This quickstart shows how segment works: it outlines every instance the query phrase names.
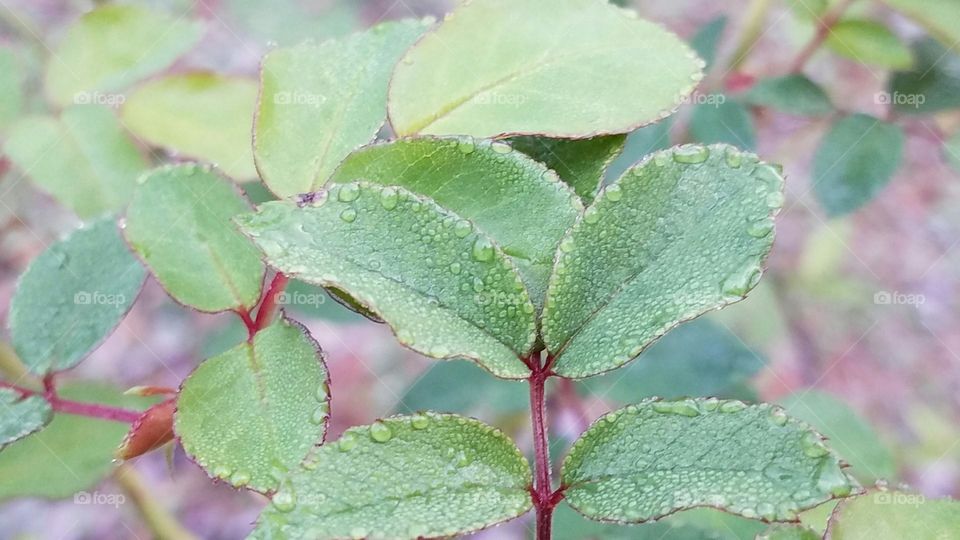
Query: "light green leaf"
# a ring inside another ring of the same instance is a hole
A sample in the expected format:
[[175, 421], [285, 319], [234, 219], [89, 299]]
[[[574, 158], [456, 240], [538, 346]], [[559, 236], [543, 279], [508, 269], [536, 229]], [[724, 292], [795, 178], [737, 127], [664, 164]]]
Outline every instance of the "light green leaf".
[[39, 430], [52, 420], [52, 410], [48, 402], [40, 395], [23, 396], [18, 391], [0, 386], [0, 451], [8, 444], [27, 436]]
[[826, 535], [830, 540], [902, 540], [908, 538], [918, 538], [934, 540], [954, 538], [960, 529], [960, 502], [949, 499], [928, 499], [922, 495], [908, 492], [879, 490], [842, 502], [831, 517]]
[[761, 534], [757, 536], [756, 540], [822, 540], [822, 536], [808, 528], [800, 526], [774, 525]]
[[122, 121], [136, 136], [153, 145], [166, 148], [177, 153], [217, 164], [226, 174], [241, 180], [257, 178], [250, 141], [257, 96], [257, 84], [252, 80], [209, 73], [190, 73], [151, 80], [133, 91], [122, 107]]
[[364, 4], [355, 2], [333, 2], [318, 4], [306, 4], [299, 0], [273, 0], [267, 3], [260, 0], [227, 0], [221, 4], [220, 13], [227, 13], [225, 26], [240, 29], [240, 34], [244, 37], [250, 36], [262, 42], [277, 43], [282, 46], [293, 45], [309, 39], [320, 40], [343, 35], [362, 25], [362, 19]]
[[544, 341], [555, 360], [553, 370], [562, 377], [581, 378], [614, 369], [634, 358], [653, 341], [681, 322], [742, 299], [760, 278], [763, 261], [773, 242], [773, 217], [783, 203], [782, 178], [776, 169], [730, 147], [683, 146], [653, 154], [604, 190], [560, 244], [557, 262], [550, 282], [544, 312]]
[[472, 222], [502, 248], [518, 268], [539, 312], [560, 239], [573, 223], [583, 208], [572, 191], [561, 183], [553, 172], [502, 142], [464, 138], [428, 138], [406, 139], [364, 148], [350, 155], [333, 175], [332, 180], [340, 183], [363, 180], [380, 184], [401, 186], [415, 193], [429, 197], [445, 208]]
[[708, 98], [707, 103], [699, 104], [694, 108], [689, 127], [691, 137], [693, 141], [705, 144], [724, 143], [751, 150], [756, 147], [756, 133], [750, 112], [739, 102], [722, 95], [713, 95]]
[[624, 403], [633, 403], [640, 399], [655, 396], [666, 398], [676, 398], [684, 396], [711, 396], [729, 398], [754, 397], [747, 389], [748, 380], [765, 366], [765, 359], [757, 352], [750, 349], [735, 335], [723, 327], [706, 319], [701, 318], [680, 326], [649, 347], [636, 361], [615, 372], [588, 379], [582, 383], [591, 395]]
[[960, 39], [960, 26], [956, 25], [960, 17], [960, 5], [954, 0], [884, 0], [887, 4], [912, 18], [925, 27], [947, 47], [954, 47]]
[[136, 178], [147, 168], [146, 161], [120, 126], [114, 114], [106, 107], [91, 105], [80, 105], [65, 109], [59, 118], [40, 116], [25, 117], [12, 125], [3, 150], [21, 170], [61, 203], [70, 208], [82, 218], [97, 216], [106, 211], [119, 210], [129, 201], [135, 187]]
[[532, 480], [530, 466], [511, 440], [500, 431], [473, 419], [451, 415], [421, 413], [416, 415], [392, 417], [346, 431], [339, 441], [320, 447], [273, 497], [272, 506], [261, 515], [252, 538], [393, 538], [446, 537], [478, 530], [525, 514], [533, 506], [528, 490]]
[[745, 101], [752, 105], [767, 107], [790, 114], [805, 116], [821, 116], [831, 114], [834, 108], [830, 99], [820, 86], [801, 74], [793, 74], [780, 77], [762, 79], [744, 95]]
[[231, 220], [234, 216], [249, 211], [249, 204], [231, 183], [209, 168], [191, 164], [161, 167], [144, 176], [128, 210], [124, 229], [127, 240], [167, 292], [177, 301], [202, 311], [212, 312], [251, 307], [259, 300], [265, 270], [255, 247], [236, 229]]
[[314, 445], [322, 443], [329, 415], [329, 377], [319, 346], [304, 328], [286, 319], [281, 319], [255, 335], [252, 343], [247, 342], [202, 363], [183, 383], [177, 403], [174, 428], [186, 452], [211, 475], [237, 486], [264, 492], [277, 489], [280, 476], [299, 465]]
[[265, 203], [257, 214], [238, 216], [237, 221], [265, 254], [267, 261], [281, 272], [310, 283], [342, 289], [387, 322], [403, 344], [426, 355], [443, 359], [465, 357], [473, 360], [496, 375], [506, 378], [525, 378], [530, 371], [518, 357], [532, 349], [535, 337], [534, 307], [515, 267], [492, 240], [468, 221], [403, 188], [355, 183], [341, 185], [302, 200], [303, 208], [289, 201]]
[[480, 137], [521, 134], [576, 138], [627, 132], [662, 118], [676, 109], [682, 98], [690, 94], [702, 76], [703, 63], [685, 43], [656, 24], [637, 18], [636, 14], [598, 0], [477, 0], [464, 3], [434, 31], [426, 35], [408, 52], [396, 69], [390, 89], [389, 106], [391, 123], [398, 134], [467, 134]]
[[94, 103], [105, 97], [102, 93], [118, 92], [133, 83], [165, 69], [181, 55], [193, 47], [202, 35], [202, 26], [186, 17], [175, 17], [140, 6], [124, 4], [101, 6], [83, 15], [68, 28], [65, 36], [53, 52], [45, 74], [46, 95], [59, 107], [74, 103]]
[[408, 388], [398, 401], [396, 408], [397, 413], [411, 413], [421, 410], [436, 410], [484, 417], [476, 411], [510, 412], [526, 411], [529, 404], [529, 394], [525, 384], [512, 381], [506, 381], [487, 376], [472, 362], [457, 360], [433, 364]]
[[555, 511], [552, 531], [554, 540], [752, 540], [766, 527], [760, 522], [744, 518], [709, 508], [697, 508], [676, 513], [654, 522], [639, 524], [600, 523], [590, 520], [575, 511], [569, 505], [559, 504]]
[[711, 20], [698, 29], [697, 33], [690, 39], [690, 45], [696, 52], [706, 63], [705, 69], [709, 69], [713, 64], [716, 57], [718, 47], [729, 19], [724, 15], [721, 15]]
[[0, 47], [0, 130], [4, 130], [19, 114], [23, 106], [23, 90], [22, 86], [24, 77], [14, 49], [6, 47]]
[[901, 69], [910, 67], [913, 61], [910, 49], [894, 34], [883, 24], [870, 20], [848, 19], [839, 22], [832, 27], [824, 43], [836, 53], [864, 64], [869, 64], [892, 69]]
[[274, 193], [282, 197], [313, 191], [322, 186], [339, 163], [354, 149], [372, 140], [385, 121], [387, 90], [390, 74], [402, 54], [424, 32], [425, 24], [414, 20], [387, 23], [337, 41], [328, 41], [318, 45], [307, 43], [295, 47], [277, 49], [267, 54], [262, 61], [260, 96], [254, 130], [254, 153], [261, 176]]
[[944, 144], [943, 152], [948, 163], [952, 166], [954, 170], [960, 173], [960, 132], [957, 132], [947, 140]]
[[833, 217], [849, 213], [868, 203], [887, 185], [901, 164], [904, 141], [904, 136], [901, 128], [864, 114], [856, 114], [837, 121], [821, 142], [814, 156], [813, 165], [814, 193], [829, 215]]
[[570, 186], [585, 203], [590, 204], [599, 189], [607, 167], [623, 150], [627, 135], [613, 135], [583, 139], [555, 139], [544, 137], [527, 136], [514, 138], [509, 141], [514, 148], [540, 162], [556, 172], [563, 181]]
[[[114, 467], [114, 453], [130, 426], [125, 423], [64, 414], [55, 414], [49, 425], [35, 434], [4, 447], [0, 454], [0, 500], [22, 497], [66, 498], [74, 496], [80, 491], [89, 489], [102, 480]], [[145, 409], [153, 400], [122, 395], [114, 389], [95, 383], [72, 383], [58, 388], [58, 394], [67, 399], [125, 407], [140, 410]]]
[[121, 321], [136, 299], [146, 277], [146, 272], [124, 243], [116, 223], [112, 218], [104, 218], [77, 230], [51, 246], [35, 259], [21, 278], [11, 303], [9, 323], [12, 343], [20, 358], [33, 373], [40, 374], [68, 369], [76, 365], [103, 341]]
[[889, 94], [880, 94], [887, 104], [891, 104], [896, 112], [903, 114], [928, 114], [960, 107], [960, 55], [944, 47], [936, 41], [928, 38], [916, 42], [913, 46], [914, 56], [916, 60], [913, 70], [895, 73], [891, 80]]
[[827, 394], [813, 390], [808, 390], [793, 394], [782, 400], [781, 404], [790, 415], [807, 422], [830, 439], [831, 445], [841, 457], [851, 464], [851, 473], [864, 483], [873, 483], [879, 480], [892, 479], [897, 472], [893, 456], [871, 427], [843, 402]]
[[812, 507], [832, 498], [846, 496], [857, 487], [855, 481], [843, 472], [839, 459], [826, 448], [821, 437], [804, 424], [788, 417], [781, 409], [767, 404], [747, 405], [742, 402], [710, 398], [672, 401], [648, 400], [608, 414], [592, 425], [574, 445], [563, 464], [561, 473], [567, 502], [590, 519], [629, 522], [641, 522], [666, 516], [675, 511], [698, 506], [712, 506], [746, 517], [777, 521], [795, 520], [799, 510]]

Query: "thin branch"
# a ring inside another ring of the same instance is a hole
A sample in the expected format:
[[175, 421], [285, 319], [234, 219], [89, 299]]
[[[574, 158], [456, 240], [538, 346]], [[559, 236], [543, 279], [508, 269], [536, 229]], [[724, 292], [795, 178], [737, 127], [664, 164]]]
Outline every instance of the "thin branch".
[[181, 525], [172, 514], [161, 505], [152, 495], [148, 487], [134, 468], [126, 464], [121, 464], [113, 475], [126, 495], [130, 498], [142, 517], [144, 522], [151, 532], [153, 537], [159, 540], [198, 540], [196, 536]]
[[822, 45], [829, 36], [832, 29], [840, 20], [843, 15], [850, 6], [856, 0], [843, 0], [821, 19], [817, 18], [818, 27], [814, 36], [800, 52], [791, 64], [790, 73], [798, 73], [802, 72], [806, 64]]

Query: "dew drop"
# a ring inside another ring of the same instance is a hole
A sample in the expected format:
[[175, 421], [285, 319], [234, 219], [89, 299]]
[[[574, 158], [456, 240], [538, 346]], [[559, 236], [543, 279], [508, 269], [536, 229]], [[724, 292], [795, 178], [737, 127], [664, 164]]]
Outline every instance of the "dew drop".
[[244, 471], [236, 471], [230, 478], [230, 483], [235, 486], [240, 487], [248, 485], [251, 480], [250, 474]]
[[296, 497], [293, 492], [288, 489], [286, 490], [279, 491], [274, 494], [271, 501], [273, 506], [279, 511], [284, 513], [292, 511], [296, 506]]
[[449, 269], [453, 274], [457, 275], [461, 273], [462, 268], [460, 263], [458, 262], [454, 262], [450, 264]]
[[685, 164], [696, 164], [705, 162], [709, 156], [709, 149], [701, 146], [682, 146], [675, 149], [673, 155], [674, 161]]
[[415, 429], [419, 430], [424, 429], [429, 426], [429, 418], [425, 415], [421, 413], [417, 413], [412, 417], [411, 422], [411, 426]]
[[605, 197], [612, 202], [616, 202], [621, 200], [623, 195], [621, 187], [616, 184], [608, 186], [605, 190]]
[[342, 202], [350, 202], [356, 200], [359, 196], [360, 192], [358, 184], [345, 184], [339, 188], [338, 195], [338, 200]]
[[370, 437], [376, 442], [383, 443], [388, 441], [392, 438], [393, 434], [390, 428], [384, 423], [378, 420], [370, 426]]
[[322, 404], [313, 411], [310, 420], [313, 424], [319, 425], [323, 423], [327, 418], [329, 414], [329, 410], [327, 404]]
[[826, 456], [829, 452], [819, 436], [811, 432], [805, 435], [801, 442], [801, 446], [805, 455], [812, 458], [816, 458]]
[[590, 206], [585, 212], [583, 218], [585, 222], [589, 224], [593, 224], [597, 223], [599, 219], [599, 215], [596, 207]]
[[788, 417], [785, 411], [781, 409], [774, 409], [770, 415], [770, 419], [772, 423], [778, 426], [783, 426], [788, 422]]
[[347, 432], [342, 435], [338, 442], [338, 449], [343, 452], [347, 452], [351, 450], [357, 446], [358, 442], [356, 437], [352, 432]]
[[778, 190], [771, 192], [767, 195], [766, 200], [767, 206], [772, 209], [778, 208], [782, 207], [785, 201], [785, 197], [782, 191]]
[[560, 250], [564, 253], [568, 253], [572, 252], [575, 248], [574, 240], [569, 236], [564, 238], [561, 242], [559, 246]]
[[747, 231], [750, 236], [757, 238], [763, 238], [769, 235], [774, 230], [774, 225], [772, 221], [766, 218], [754, 222], [749, 225]]
[[513, 149], [509, 144], [502, 142], [497, 141], [492, 143], [491, 147], [493, 151], [499, 154], [505, 154], [510, 153]]
[[213, 474], [216, 478], [225, 479], [231, 476], [232, 470], [228, 467], [224, 465], [219, 465], [213, 469]]
[[738, 412], [744, 410], [747, 406], [744, 402], [737, 400], [729, 400], [722, 403], [719, 407], [720, 412], [727, 413], [731, 413]]
[[492, 243], [486, 237], [478, 237], [475, 241], [472, 248], [472, 255], [475, 260], [482, 262], [486, 262], [492, 260], [494, 256], [494, 249]]
[[329, 398], [330, 390], [328, 382], [324, 381], [318, 386], [315, 394], [315, 398], [319, 401], [324, 402]]
[[726, 151], [725, 156], [727, 165], [732, 168], [739, 168], [742, 163], [742, 157], [741, 153], [734, 149], [728, 148]]
[[459, 238], [463, 238], [470, 234], [472, 230], [472, 226], [469, 221], [463, 220], [458, 220], [454, 226], [454, 234]]
[[399, 196], [397, 190], [392, 187], [384, 187], [380, 193], [380, 202], [383, 207], [388, 210], [391, 210], [397, 207]]
[[835, 496], [842, 497], [850, 494], [852, 490], [852, 485], [842, 470], [839, 464], [834, 459], [825, 458], [819, 464], [816, 475], [817, 481], [817, 488], [824, 492], [828, 492]]
[[354, 222], [357, 216], [356, 210], [352, 208], [347, 208], [342, 211], [339, 216], [345, 222], [350, 223]]
[[460, 151], [464, 154], [470, 154], [474, 152], [476, 146], [473, 137], [463, 137], [459, 139], [457, 146]]

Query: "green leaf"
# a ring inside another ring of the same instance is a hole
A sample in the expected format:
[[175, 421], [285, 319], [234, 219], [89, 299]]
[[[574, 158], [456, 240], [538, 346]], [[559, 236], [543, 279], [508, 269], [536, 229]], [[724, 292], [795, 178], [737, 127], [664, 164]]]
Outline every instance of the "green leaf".
[[747, 405], [738, 401], [724, 401], [711, 398], [671, 401], [648, 400], [608, 414], [592, 425], [574, 445], [562, 466], [562, 482], [566, 487], [565, 498], [573, 507], [591, 519], [627, 522], [641, 522], [666, 516], [675, 511], [698, 506], [712, 506], [749, 518], [760, 518], [770, 521], [795, 520], [798, 511], [815, 506], [831, 498], [847, 496], [857, 485], [844, 473], [840, 461], [824, 445], [821, 437], [799, 421], [789, 418], [781, 409], [767, 404]]
[[893, 456], [871, 427], [843, 402], [827, 394], [813, 390], [807, 390], [790, 395], [782, 400], [781, 404], [790, 415], [807, 422], [830, 439], [831, 445], [839, 455], [852, 465], [850, 472], [862, 482], [871, 484], [879, 480], [885, 480], [895, 478], [896, 468]]
[[136, 299], [146, 277], [146, 271], [124, 244], [116, 223], [112, 218], [104, 218], [79, 229], [52, 245], [34, 260], [20, 279], [17, 290], [11, 301], [9, 324], [13, 346], [20, 358], [33, 373], [40, 374], [68, 369], [76, 365], [101, 343], [121, 321]]
[[771, 527], [756, 537], [759, 540], [822, 540], [821, 535], [808, 528], [800, 526], [776, 525]]
[[941, 539], [953, 538], [960, 529], [960, 502], [949, 499], [928, 499], [922, 495], [908, 492], [879, 490], [842, 502], [831, 516], [826, 536], [832, 540], [901, 540], [906, 538]]
[[705, 144], [724, 143], [752, 150], [756, 145], [756, 134], [751, 113], [739, 102], [722, 95], [709, 96], [708, 103], [698, 104], [693, 110], [689, 128], [691, 137], [693, 141]]
[[396, 413], [411, 413], [421, 410], [439, 410], [463, 414], [471, 414], [484, 409], [499, 412], [525, 411], [529, 405], [529, 396], [525, 385], [511, 381], [505, 381], [485, 375], [473, 362], [455, 360], [432, 364], [406, 391], [397, 402]]
[[855, 114], [835, 122], [818, 147], [813, 160], [814, 193], [829, 215], [835, 217], [850, 213], [868, 203], [887, 185], [901, 164], [904, 141], [904, 136], [901, 128], [864, 114]]
[[698, 29], [697, 33], [690, 39], [690, 45], [705, 62], [705, 69], [709, 70], [714, 63], [718, 47], [729, 19], [724, 15], [720, 15], [711, 20]]
[[514, 148], [540, 162], [556, 172], [563, 181], [571, 187], [585, 203], [591, 202], [599, 189], [607, 167], [623, 150], [627, 135], [612, 135], [583, 139], [554, 139], [543, 137], [526, 136], [513, 138], [509, 142]]
[[792, 74], [784, 76], [762, 79], [745, 94], [744, 98], [747, 103], [752, 105], [766, 107], [790, 114], [802, 116], [824, 116], [832, 113], [834, 108], [830, 99], [821, 87], [802, 74]]
[[105, 5], [88, 12], [70, 25], [64, 37], [52, 54], [53, 59], [47, 63], [45, 82], [47, 95], [57, 106], [65, 106], [71, 103], [93, 103], [102, 97], [100, 92], [116, 92], [139, 80], [166, 69], [180, 56], [193, 47], [202, 35], [202, 26], [183, 16], [177, 18], [140, 6], [128, 5]]
[[561, 243], [544, 310], [544, 341], [555, 360], [553, 370], [563, 377], [580, 378], [617, 368], [638, 355], [650, 343], [681, 322], [741, 299], [759, 280], [762, 263], [772, 244], [773, 217], [783, 203], [783, 181], [776, 169], [730, 147], [683, 146], [653, 154], [603, 191]]
[[572, 509], [569, 505], [561, 504], [555, 510], [553, 526], [553, 540], [752, 540], [765, 528], [762, 523], [709, 508], [697, 508], [676, 513], [654, 522], [639, 524], [625, 524], [601, 523], [587, 519]]
[[864, 64], [874, 65], [885, 68], [896, 69], [909, 68], [913, 62], [911, 51], [905, 44], [883, 24], [870, 20], [848, 19], [839, 22], [832, 27], [825, 41], [826, 45], [836, 53]]
[[[319, 41], [343, 35], [362, 25], [363, 4], [354, 2], [341, 2], [318, 4], [305, 4], [299, 0], [275, 0], [265, 3], [260, 0], [227, 0], [220, 5], [218, 18], [226, 14], [224, 26], [237, 29], [243, 38], [252, 37], [260, 42], [277, 43], [282, 46], [293, 45], [311, 39]], [[251, 43], [245, 39], [243, 43]]]
[[0, 387], [0, 451], [8, 444], [27, 436], [39, 430], [52, 420], [52, 410], [48, 402], [40, 395], [23, 396], [16, 390]]
[[923, 26], [946, 46], [953, 48], [960, 39], [960, 27], [956, 23], [960, 18], [960, 4], [952, 0], [884, 0], [887, 4], [912, 18]]
[[226, 174], [241, 180], [256, 178], [250, 140], [257, 97], [257, 84], [252, 80], [209, 73], [190, 73], [151, 80], [133, 91], [122, 107], [122, 121], [136, 136], [155, 146], [163, 147], [178, 154], [217, 164]]
[[902, 114], [928, 114], [960, 107], [960, 56], [931, 39], [917, 41], [913, 46], [915, 61], [914, 68], [909, 71], [895, 73], [890, 82], [890, 93], [878, 95], [888, 104], [892, 104], [895, 111]]
[[96, 216], [106, 211], [120, 210], [130, 199], [135, 187], [135, 180], [147, 167], [146, 161], [120, 126], [115, 116], [108, 108], [94, 105], [81, 105], [66, 108], [59, 118], [40, 116], [25, 117], [12, 125], [3, 150], [17, 166], [45, 190], [83, 219]]
[[5, 130], [19, 114], [23, 106], [23, 74], [14, 49], [6, 47], [0, 47], [0, 130]]
[[469, 138], [438, 138], [426, 137], [370, 146], [351, 154], [333, 175], [332, 181], [342, 183], [359, 180], [404, 187], [415, 193], [429, 197], [445, 208], [472, 222], [502, 248], [519, 269], [537, 308], [541, 308], [557, 245], [583, 208], [570, 189], [563, 185], [553, 173], [503, 142], [494, 142]]
[[397, 134], [467, 134], [480, 137], [527, 134], [566, 138], [576, 138], [628, 132], [669, 115], [702, 77], [703, 63], [684, 42], [654, 23], [637, 18], [636, 14], [596, 0], [477, 0], [464, 3], [434, 31], [426, 35], [406, 54], [394, 73], [389, 96], [390, 119]]
[[[104, 478], [114, 467], [114, 453], [129, 428], [125, 423], [64, 414], [55, 414], [49, 425], [35, 434], [4, 447], [0, 454], [0, 500], [22, 497], [66, 498], [76, 495], [78, 491], [90, 489]], [[122, 395], [116, 390], [98, 383], [72, 383], [57, 389], [61, 397], [86, 402], [133, 408], [139, 410], [145, 409], [152, 400]]]
[[273, 497], [272, 506], [261, 515], [252, 538], [393, 538], [446, 537], [478, 530], [523, 515], [533, 506], [528, 489], [533, 479], [529, 465], [511, 440], [500, 431], [473, 419], [452, 415], [422, 413], [412, 416], [399, 416], [380, 420], [371, 425], [351, 428], [337, 442], [320, 447]]
[[252, 343], [247, 342], [202, 363], [183, 383], [177, 403], [174, 428], [186, 452], [211, 475], [237, 486], [264, 492], [276, 489], [280, 477], [300, 463], [314, 445], [322, 442], [329, 416], [329, 376], [319, 346], [303, 327], [286, 319], [281, 319], [255, 335]]
[[262, 61], [260, 96], [254, 129], [254, 154], [262, 178], [274, 193], [282, 197], [313, 191], [322, 186], [339, 163], [355, 148], [371, 141], [383, 124], [386, 116], [387, 88], [391, 72], [402, 54], [424, 31], [425, 25], [417, 20], [386, 23], [338, 41], [328, 41], [318, 45], [307, 43], [295, 47], [277, 49], [267, 54]]
[[167, 292], [177, 301], [202, 311], [213, 312], [242, 308], [249, 309], [259, 300], [264, 272], [264, 268], [256, 249], [234, 226], [230, 219], [249, 210], [249, 204], [230, 182], [209, 168], [191, 164], [159, 167], [143, 177], [127, 213], [124, 232], [127, 240]]
[[947, 140], [944, 144], [943, 152], [948, 163], [952, 166], [954, 170], [960, 173], [960, 132], [957, 132]]
[[443, 359], [465, 357], [473, 360], [496, 375], [506, 378], [523, 378], [530, 375], [527, 367], [518, 357], [533, 348], [535, 336], [534, 307], [515, 267], [492, 240], [468, 221], [403, 188], [360, 183], [340, 185], [303, 199], [303, 208], [289, 201], [265, 203], [256, 214], [237, 217], [242, 229], [264, 251], [267, 261], [281, 272], [310, 283], [342, 289], [387, 322], [403, 344], [426, 355]]
[[623, 151], [607, 168], [605, 184], [620, 177], [623, 173], [652, 152], [665, 149], [671, 146], [670, 130], [673, 124], [672, 117], [633, 131], [627, 137]]
[[619, 371], [588, 379], [582, 383], [590, 394], [622, 403], [631, 403], [643, 398], [655, 396], [670, 398], [686, 396], [712, 396], [730, 398], [754, 397], [746, 389], [748, 380], [765, 366], [765, 359], [747, 346], [735, 335], [723, 327], [706, 319], [697, 319], [674, 330], [652, 345], [636, 360]]

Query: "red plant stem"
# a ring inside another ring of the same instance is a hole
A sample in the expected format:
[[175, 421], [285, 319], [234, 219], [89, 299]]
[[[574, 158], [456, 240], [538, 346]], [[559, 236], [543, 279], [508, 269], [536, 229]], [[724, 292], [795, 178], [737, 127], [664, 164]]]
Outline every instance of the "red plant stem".
[[839, 21], [844, 13], [854, 0], [843, 0], [821, 19], [817, 20], [818, 26], [814, 36], [801, 51], [791, 64], [790, 73], [800, 73], [804, 68], [806, 64], [828, 37], [832, 29]]
[[278, 296], [282, 294], [289, 280], [287, 276], [282, 273], [278, 272], [274, 277], [259, 308], [254, 326], [254, 331], [259, 331], [268, 325], [273, 318], [278, 306]]
[[551, 474], [547, 434], [545, 394], [545, 383], [551, 372], [546, 366], [534, 365], [534, 370], [529, 379], [531, 412], [535, 455], [535, 481], [532, 493], [536, 512], [536, 540], [549, 540], [551, 536], [552, 514], [556, 502], [552, 496]]
[[238, 308], [233, 311], [240, 317], [243, 322], [248, 332], [248, 340], [252, 340], [254, 335], [257, 331], [256, 324], [250, 314], [249, 310], [242, 308]]
[[62, 398], [57, 395], [52, 384], [52, 377], [48, 375], [44, 380], [45, 391], [41, 392], [18, 386], [4, 381], [0, 381], [0, 387], [12, 389], [19, 392], [23, 397], [41, 395], [49, 402], [53, 410], [60, 413], [84, 416], [127, 423], [133, 423], [141, 416], [141, 412], [105, 405], [79, 402]]

